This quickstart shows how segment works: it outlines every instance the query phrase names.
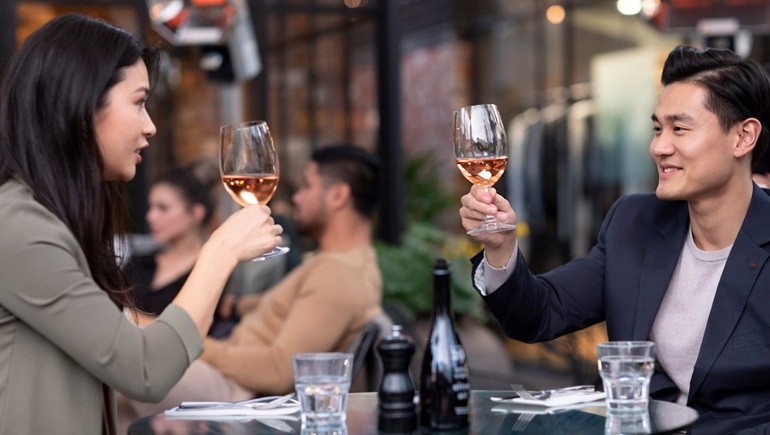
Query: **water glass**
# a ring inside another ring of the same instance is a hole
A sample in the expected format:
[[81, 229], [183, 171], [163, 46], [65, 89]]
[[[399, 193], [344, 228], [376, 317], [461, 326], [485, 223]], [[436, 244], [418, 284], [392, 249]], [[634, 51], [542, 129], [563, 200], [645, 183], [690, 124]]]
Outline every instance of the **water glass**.
[[293, 355], [293, 362], [295, 387], [299, 400], [303, 427], [318, 427], [343, 425], [346, 419], [346, 409], [351, 380], [353, 361], [353, 354], [347, 353], [304, 353]]
[[608, 411], [613, 412], [636, 411], [646, 411], [648, 406], [650, 380], [654, 370], [655, 352], [655, 343], [648, 341], [615, 341], [597, 344], [597, 351], [599, 370], [603, 383]]

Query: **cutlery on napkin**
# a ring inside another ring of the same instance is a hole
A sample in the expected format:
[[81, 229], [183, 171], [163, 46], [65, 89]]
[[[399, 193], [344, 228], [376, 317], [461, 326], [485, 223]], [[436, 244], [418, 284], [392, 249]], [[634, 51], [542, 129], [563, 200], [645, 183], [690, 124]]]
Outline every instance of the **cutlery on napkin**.
[[552, 391], [552, 394], [546, 395], [541, 398], [527, 399], [520, 397], [491, 397], [492, 401], [500, 403], [507, 403], [529, 405], [543, 407], [556, 407], [583, 403], [587, 403], [599, 400], [605, 398], [605, 393], [601, 391], [569, 390], [560, 389], [562, 391], [556, 390]]
[[282, 416], [298, 412], [300, 408], [297, 400], [291, 395], [270, 397], [255, 399], [239, 402], [184, 402], [178, 406], [164, 412], [165, 416], [194, 418], [213, 417], [273, 417]]
[[287, 403], [294, 404], [298, 403], [295, 397], [295, 393], [291, 393], [281, 396], [267, 396], [235, 402], [207, 401], [185, 401], [180, 404], [179, 408], [206, 408], [220, 406], [248, 406], [257, 409], [270, 409], [279, 407]]
[[256, 409], [244, 406], [221, 406], [202, 408], [186, 408], [176, 407], [165, 411], [164, 415], [168, 416], [193, 418], [230, 416], [235, 417], [273, 417], [290, 414], [294, 414], [300, 410], [299, 405], [289, 405], [271, 409]]

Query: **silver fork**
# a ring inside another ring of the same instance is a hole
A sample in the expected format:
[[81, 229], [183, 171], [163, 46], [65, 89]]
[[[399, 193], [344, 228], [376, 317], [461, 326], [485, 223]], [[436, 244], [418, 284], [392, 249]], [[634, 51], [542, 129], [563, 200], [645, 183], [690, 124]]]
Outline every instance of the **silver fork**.
[[528, 400], [539, 400], [534, 396], [525, 388], [520, 384], [511, 384], [512, 389], [517, 395], [523, 399]]
[[546, 400], [553, 397], [569, 394], [591, 393], [595, 392], [595, 387], [592, 385], [579, 385], [547, 390], [541, 390], [533, 393], [527, 390], [520, 384], [512, 384], [512, 389], [522, 398], [529, 400]]

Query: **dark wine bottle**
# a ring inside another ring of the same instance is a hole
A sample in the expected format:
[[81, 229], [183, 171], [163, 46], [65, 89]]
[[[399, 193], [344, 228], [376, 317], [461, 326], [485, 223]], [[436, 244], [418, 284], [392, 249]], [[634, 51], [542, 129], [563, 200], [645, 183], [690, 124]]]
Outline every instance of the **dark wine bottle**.
[[434, 305], [432, 322], [422, 361], [419, 396], [420, 410], [420, 425], [431, 430], [455, 430], [468, 427], [470, 422], [469, 407], [470, 396], [469, 371], [465, 352], [457, 333], [453, 311], [451, 307], [450, 279], [451, 275], [446, 260], [438, 259], [435, 264], [433, 272], [434, 284]]

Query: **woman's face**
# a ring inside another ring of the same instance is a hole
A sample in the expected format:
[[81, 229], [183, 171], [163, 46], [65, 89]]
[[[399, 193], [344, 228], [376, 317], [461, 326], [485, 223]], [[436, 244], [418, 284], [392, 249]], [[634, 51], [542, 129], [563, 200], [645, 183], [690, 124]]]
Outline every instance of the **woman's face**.
[[145, 106], [149, 92], [149, 79], [147, 69], [143, 61], [139, 60], [134, 64], [123, 69], [124, 79], [113, 86], [107, 93], [104, 106], [97, 111], [94, 117], [95, 137], [103, 158], [104, 166], [104, 179], [108, 181], [130, 181], [136, 173], [136, 165], [143, 161], [139, 152], [149, 146], [147, 139], [157, 132]]
[[204, 212], [202, 204], [189, 204], [183, 197], [180, 191], [175, 187], [167, 183], [159, 183], [152, 187], [149, 193], [149, 208], [146, 216], [146, 220], [153, 238], [157, 243], [166, 244], [181, 238], [190, 233], [200, 234]]

